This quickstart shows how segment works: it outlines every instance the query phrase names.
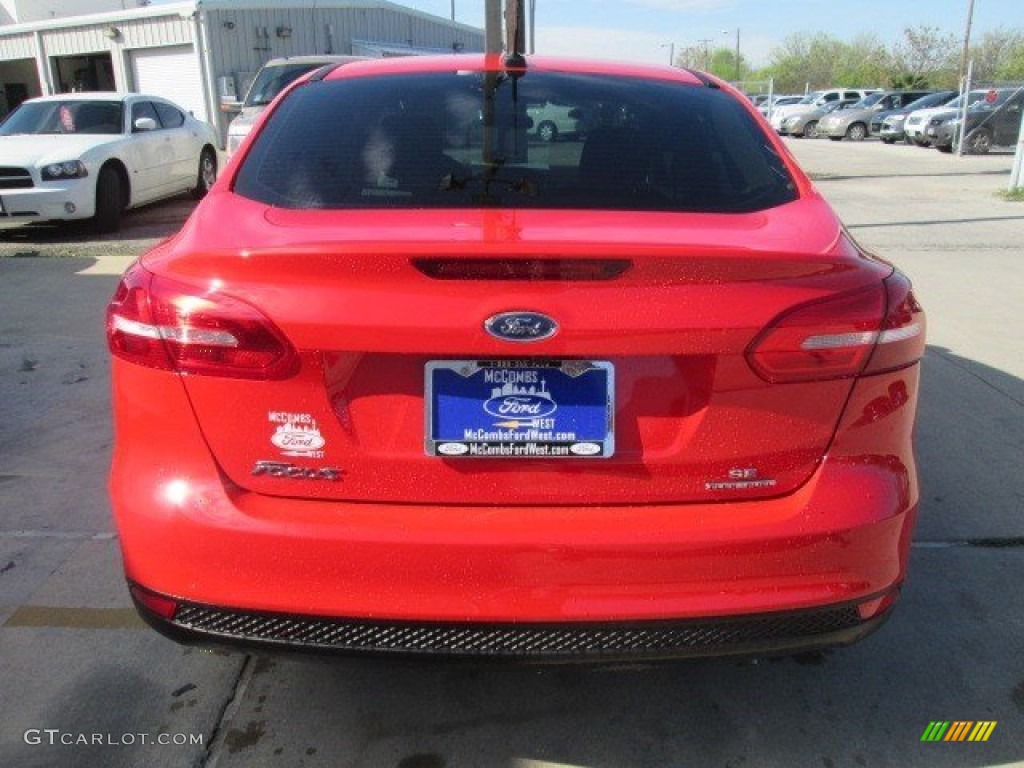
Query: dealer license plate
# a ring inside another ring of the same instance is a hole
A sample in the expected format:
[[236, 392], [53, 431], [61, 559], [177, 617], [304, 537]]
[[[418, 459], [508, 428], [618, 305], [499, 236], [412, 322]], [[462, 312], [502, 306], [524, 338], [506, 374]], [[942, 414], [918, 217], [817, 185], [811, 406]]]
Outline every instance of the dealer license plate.
[[435, 456], [481, 458], [600, 458], [612, 456], [614, 449], [614, 368], [611, 362], [570, 360], [560, 361], [511, 360], [489, 361], [465, 360], [428, 361], [425, 372], [426, 434], [426, 454]]

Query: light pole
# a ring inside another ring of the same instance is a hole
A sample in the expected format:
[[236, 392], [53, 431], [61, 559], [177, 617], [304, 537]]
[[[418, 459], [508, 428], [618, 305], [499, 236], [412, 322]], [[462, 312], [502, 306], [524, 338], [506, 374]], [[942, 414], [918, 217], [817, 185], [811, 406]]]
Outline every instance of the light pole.
[[968, 63], [970, 38], [973, 18], [974, 6], [974, 0], [969, 0], [961, 57], [960, 68], [960, 75], [962, 80], [965, 77]]
[[528, 26], [529, 30], [529, 54], [535, 54], [535, 38], [536, 16], [536, 0], [529, 0], [528, 15], [529, 13], [529, 22]]
[[664, 48], [668, 47], [670, 49], [669, 58], [669, 65], [674, 67], [675, 63], [675, 42], [670, 43], [660, 44], [659, 48]]
[[[740, 29], [738, 26], [735, 30], [735, 82], [737, 86], [740, 81], [741, 75], [740, 48]], [[731, 34], [732, 30], [723, 30], [721, 34]]]

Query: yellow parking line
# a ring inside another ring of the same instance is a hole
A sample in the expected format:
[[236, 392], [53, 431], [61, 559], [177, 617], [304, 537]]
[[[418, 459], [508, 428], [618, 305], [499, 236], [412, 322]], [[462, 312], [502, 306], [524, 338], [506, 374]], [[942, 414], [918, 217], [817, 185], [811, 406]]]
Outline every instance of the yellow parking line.
[[133, 608], [106, 608], [66, 607], [22, 605], [4, 623], [3, 627], [40, 627], [86, 629], [141, 629], [147, 627]]

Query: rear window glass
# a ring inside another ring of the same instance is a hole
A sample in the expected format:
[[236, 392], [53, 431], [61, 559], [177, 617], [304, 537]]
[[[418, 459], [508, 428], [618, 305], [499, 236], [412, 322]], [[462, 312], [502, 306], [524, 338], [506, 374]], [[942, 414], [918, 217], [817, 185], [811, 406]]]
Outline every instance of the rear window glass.
[[299, 63], [269, 66], [263, 68], [258, 74], [250, 88], [243, 105], [247, 107], [264, 106], [271, 102], [281, 90], [303, 75], [325, 64], [314, 62], [303, 62]]
[[745, 212], [774, 207], [797, 197], [792, 180], [758, 123], [732, 97], [717, 89], [643, 79], [532, 72], [515, 76], [452, 72], [357, 78], [310, 83], [294, 90], [273, 114], [246, 157], [234, 184], [237, 194], [276, 206], [297, 209], [473, 207], [618, 209], [678, 211]]

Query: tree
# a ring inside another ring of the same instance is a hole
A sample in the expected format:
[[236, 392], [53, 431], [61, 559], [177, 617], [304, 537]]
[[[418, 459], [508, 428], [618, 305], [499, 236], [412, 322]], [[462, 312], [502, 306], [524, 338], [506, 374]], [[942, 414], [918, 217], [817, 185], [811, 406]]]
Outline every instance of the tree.
[[[788, 37], [772, 51], [769, 66], [747, 75], [762, 80], [774, 78], [776, 92], [794, 92], [838, 86], [862, 87], [925, 88], [956, 88], [959, 82], [959, 37], [929, 26], [905, 27], [900, 41], [887, 48], [875, 34], [861, 35], [847, 42], [823, 33], [801, 32]], [[999, 29], [982, 34], [970, 51], [975, 63], [975, 81], [1003, 81], [1024, 80], [1024, 31]], [[723, 74], [730, 78], [727, 59], [723, 54], [720, 62]]]
[[1000, 29], [983, 33], [979, 42], [971, 46], [969, 56], [973, 63], [973, 79], [977, 82], [993, 81], [1000, 79], [1013, 79], [1012, 75], [1005, 73], [1006, 65], [1012, 61], [1015, 53], [1024, 49], [1024, 33], [1018, 30]]
[[996, 79], [1006, 81], [1017, 81], [1024, 80], [1024, 43], [1018, 43], [1008, 52], [996, 72]]
[[764, 74], [775, 78], [776, 90], [780, 92], [802, 92], [807, 88], [817, 88], [826, 87], [834, 83], [835, 65], [842, 42], [823, 33], [810, 33], [802, 32], [787, 37], [780, 46], [772, 51], [770, 65]]
[[832, 85], [859, 87], [881, 86], [889, 81], [892, 68], [892, 56], [877, 36], [872, 34], [858, 36], [848, 43], [839, 43], [838, 45]]
[[935, 86], [955, 86], [958, 79], [958, 39], [956, 35], [943, 33], [939, 28], [927, 26], [906, 27], [903, 31], [903, 39], [893, 47], [891, 57], [895, 72], [903, 76], [914, 76], [924, 78]]
[[707, 44], [703, 43], [683, 47], [677, 51], [675, 65], [684, 68], [702, 70], [709, 70], [711, 54]]
[[[724, 47], [720, 47], [711, 52], [708, 71], [724, 80], [733, 81], [737, 79], [737, 68], [735, 51]], [[739, 80], [744, 80], [750, 71], [741, 52], [739, 60]]]
[[928, 79], [922, 75], [916, 75], [908, 73], [904, 73], [890, 76], [890, 87], [899, 90], [915, 90], [926, 89], [930, 87]]

